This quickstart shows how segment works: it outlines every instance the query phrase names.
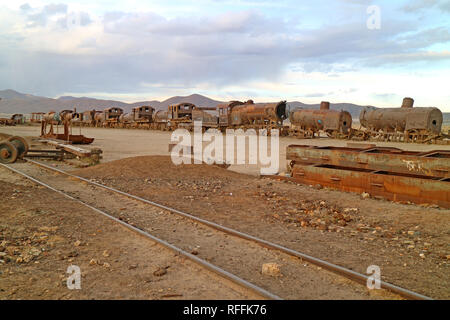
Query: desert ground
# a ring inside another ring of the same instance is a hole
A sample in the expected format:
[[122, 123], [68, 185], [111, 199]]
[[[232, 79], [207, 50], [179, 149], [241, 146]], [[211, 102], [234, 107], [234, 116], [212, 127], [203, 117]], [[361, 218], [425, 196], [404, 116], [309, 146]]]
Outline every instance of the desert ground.
[[[311, 187], [290, 182], [270, 180], [259, 176], [259, 165], [231, 166], [227, 169], [208, 165], [173, 165], [169, 155], [170, 132], [124, 129], [81, 128], [81, 134], [96, 139], [92, 145], [103, 150], [102, 164], [82, 169], [56, 162], [52, 165], [115, 188], [305, 253], [365, 274], [369, 265], [380, 265], [383, 280], [437, 299], [450, 299], [449, 267], [450, 259], [450, 210], [432, 207], [397, 203], [372, 198], [362, 199], [361, 195]], [[96, 218], [94, 213], [16, 175], [0, 167], [1, 215], [0, 252], [3, 262], [0, 266], [0, 299], [69, 299], [102, 298], [187, 299], [192, 298], [255, 299], [255, 295], [220, 279], [154, 243], [149, 242], [109, 221]], [[174, 218], [169, 214], [119, 198], [24, 163], [16, 163], [16, 167], [61, 189], [92, 205], [103, 209], [189, 251], [287, 299], [395, 299], [399, 297], [383, 291], [376, 293], [306, 263], [250, 245]], [[292, 144], [345, 146], [348, 141], [325, 139], [300, 139], [280, 137], [280, 172], [284, 171], [286, 146]], [[86, 290], [68, 291], [65, 287], [65, 269], [71, 263], [79, 265], [88, 284]], [[425, 151], [436, 149], [450, 150], [450, 146], [395, 143], [376, 143], [381, 146], [392, 146], [408, 150]], [[39, 135], [39, 127], [35, 126], [0, 127], [0, 132], [29, 137]], [[281, 277], [271, 277], [261, 274], [261, 265], [266, 262], [277, 262], [281, 267]], [[80, 128], [74, 128], [73, 133], [78, 135]]]
[[[73, 134], [82, 134], [86, 136], [95, 138], [94, 142], [87, 147], [96, 147], [103, 150], [103, 162], [107, 162], [121, 159], [131, 157], [147, 155], [170, 155], [168, 146], [171, 142], [171, 132], [153, 130], [131, 129], [86, 128], [79, 128], [73, 128]], [[349, 141], [324, 138], [312, 139], [300, 139], [289, 137], [281, 137], [279, 148], [280, 174], [286, 170], [286, 147], [292, 144], [326, 146], [329, 145], [336, 146], [346, 146]], [[450, 150], [450, 145], [439, 145], [403, 143], [393, 143], [377, 142], [377, 146], [387, 146], [401, 148], [406, 150], [421, 151], [429, 151], [437, 149], [442, 150]], [[35, 125], [32, 126], [0, 127], [0, 133], [4, 133], [17, 135], [25, 137], [37, 137], [40, 133], [40, 126]], [[259, 175], [261, 165], [250, 165], [231, 165], [228, 170], [253, 175]], [[248, 160], [248, 149], [246, 156]], [[268, 148], [270, 154], [270, 144]]]

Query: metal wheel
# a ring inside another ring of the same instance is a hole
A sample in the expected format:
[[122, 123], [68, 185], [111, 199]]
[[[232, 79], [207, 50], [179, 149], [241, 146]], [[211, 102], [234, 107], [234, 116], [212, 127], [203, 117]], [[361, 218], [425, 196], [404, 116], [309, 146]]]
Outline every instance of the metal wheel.
[[0, 142], [0, 162], [3, 163], [7, 164], [8, 163], [12, 163], [16, 161], [18, 156], [18, 151], [15, 146], [11, 143], [7, 141], [2, 141], [4, 142]]
[[25, 139], [21, 137], [17, 136], [14, 136], [7, 139], [7, 140], [15, 146], [18, 152], [18, 158], [22, 158], [25, 156], [29, 149], [29, 146]]

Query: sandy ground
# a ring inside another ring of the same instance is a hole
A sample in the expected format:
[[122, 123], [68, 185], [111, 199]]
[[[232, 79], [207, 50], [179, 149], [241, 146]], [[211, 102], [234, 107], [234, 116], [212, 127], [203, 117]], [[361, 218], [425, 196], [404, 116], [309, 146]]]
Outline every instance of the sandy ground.
[[[127, 129], [82, 128], [73, 128], [73, 134], [82, 134], [96, 139], [90, 147], [97, 147], [103, 149], [103, 162], [144, 155], [169, 155], [168, 146], [171, 142], [171, 132], [166, 132], [153, 130]], [[324, 138], [316, 139], [299, 139], [288, 137], [280, 137], [279, 153], [280, 173], [286, 171], [286, 147], [291, 144], [313, 145], [324, 146], [328, 145], [339, 146], [346, 146], [349, 141]], [[436, 145], [376, 142], [380, 146], [388, 146], [400, 148], [413, 151], [450, 150], [450, 145]], [[0, 132], [16, 135], [25, 136], [39, 136], [40, 132], [40, 126], [33, 126], [0, 127]], [[229, 170], [259, 176], [261, 165], [248, 165], [234, 165], [230, 166]], [[248, 160], [248, 149], [246, 157]]]
[[368, 199], [362, 200], [360, 195], [325, 189], [318, 190], [306, 186], [260, 178], [233, 172], [213, 166], [201, 165], [174, 166], [168, 156], [123, 159], [76, 171], [80, 175], [115, 187], [119, 189], [190, 213], [335, 263], [365, 274], [368, 266], [377, 265], [381, 267], [383, 278], [387, 281], [436, 298], [449, 298], [450, 223], [450, 211], [413, 205], [404, 205], [382, 200]]
[[[26, 163], [14, 163], [14, 167], [58, 189], [62, 190], [91, 205], [106, 211], [121, 220], [131, 224], [187, 251], [192, 252], [201, 258], [273, 293], [285, 299], [398, 299], [399, 297], [383, 290], [369, 291], [366, 286], [356, 283], [310, 264], [301, 260], [273, 250], [269, 250], [253, 242], [230, 236], [224, 233], [161, 209], [123, 196], [119, 196], [103, 189], [60, 175], [56, 175], [49, 171]], [[263, 263], [277, 263], [281, 268], [279, 276], [268, 276], [261, 272]]]
[[[446, 299], [450, 297], [449, 269], [450, 249], [450, 211], [411, 205], [403, 205], [381, 200], [369, 199], [361, 200], [360, 195], [324, 189], [318, 190], [305, 186], [265, 179], [237, 173], [259, 174], [259, 166], [231, 166], [229, 170], [208, 166], [192, 166], [174, 167], [168, 158], [157, 157], [128, 159], [123, 158], [147, 155], [168, 155], [169, 132], [117, 129], [83, 128], [82, 134], [96, 139], [92, 146], [103, 149], [104, 164], [83, 170], [78, 173], [116, 187], [240, 230], [353, 269], [364, 274], [369, 265], [380, 265], [384, 280], [436, 298]], [[280, 161], [283, 166], [286, 146], [290, 144], [325, 145], [345, 146], [348, 141], [324, 139], [300, 139], [281, 137], [280, 142]], [[376, 143], [381, 146], [393, 146], [408, 150], [426, 151], [438, 149], [450, 150], [450, 146], [395, 143]], [[14, 127], [0, 127], [0, 132], [25, 136], [39, 135], [39, 127], [18, 126]], [[123, 159], [118, 162], [110, 162], [118, 159]], [[74, 134], [80, 133], [76, 128]]]
[[[2, 167], [0, 171], [0, 192], [2, 200], [0, 204], [0, 299], [260, 299], [261, 297], [245, 290], [183, 258], [154, 242], [140, 236], [77, 203], [44, 188], [33, 184]], [[68, 290], [67, 285], [67, 268], [73, 264], [81, 268], [81, 290]]]

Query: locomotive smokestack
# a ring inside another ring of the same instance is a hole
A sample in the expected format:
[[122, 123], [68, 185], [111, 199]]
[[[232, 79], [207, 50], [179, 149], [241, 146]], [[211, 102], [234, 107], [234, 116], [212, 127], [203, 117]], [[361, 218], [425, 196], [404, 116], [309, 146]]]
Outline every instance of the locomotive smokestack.
[[329, 110], [330, 108], [330, 103], [325, 101], [322, 101], [320, 105], [320, 110]]
[[414, 99], [407, 97], [403, 99], [403, 102], [401, 108], [413, 108], [414, 103]]

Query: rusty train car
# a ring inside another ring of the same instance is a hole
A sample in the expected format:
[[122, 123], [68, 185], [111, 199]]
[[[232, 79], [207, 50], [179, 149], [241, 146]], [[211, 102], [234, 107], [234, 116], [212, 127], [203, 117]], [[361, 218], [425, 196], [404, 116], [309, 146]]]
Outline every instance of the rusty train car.
[[402, 107], [398, 108], [383, 108], [371, 110], [365, 109], [360, 112], [360, 123], [364, 130], [356, 132], [356, 136], [361, 136], [365, 139], [371, 138], [388, 141], [423, 142], [427, 142], [440, 136], [443, 120], [443, 114], [438, 108], [432, 107], [425, 107], [413, 108], [414, 100], [408, 97], [403, 99]]
[[[381, 139], [388, 141], [421, 142], [435, 142], [439, 139], [449, 141], [450, 136], [443, 134], [441, 130], [443, 120], [442, 113], [438, 108], [413, 108], [414, 100], [410, 98], [404, 98], [401, 108], [363, 109], [360, 114], [361, 129], [352, 129], [352, 115], [346, 111], [330, 110], [330, 102], [322, 101], [319, 109], [300, 109], [290, 112], [285, 100], [274, 103], [254, 103], [251, 99], [245, 102], [237, 101], [232, 101], [212, 107], [199, 107], [191, 103], [184, 102], [168, 106], [167, 110], [157, 110], [150, 106], [134, 107], [130, 113], [125, 114], [121, 108], [108, 108], [102, 111], [91, 110], [81, 113], [71, 112], [71, 123], [75, 125], [88, 126], [126, 128], [140, 128], [171, 131], [181, 127], [192, 131], [195, 121], [201, 121], [203, 129], [216, 128], [223, 132], [227, 129], [280, 129], [280, 135], [289, 135], [301, 138], [312, 138], [325, 134], [329, 137], [334, 138], [360, 140]], [[284, 123], [287, 118], [290, 122], [289, 126]]]
[[[287, 118], [286, 107], [286, 101], [282, 101], [277, 103], [255, 103], [251, 100], [245, 102], [233, 101], [223, 104], [219, 104], [216, 108], [206, 107], [198, 107], [190, 103], [183, 103], [169, 106], [167, 111], [158, 111], [154, 114], [153, 121], [153, 128], [164, 130], [173, 130], [177, 128], [185, 128], [192, 131], [195, 121], [201, 121], [203, 130], [211, 128], [215, 128], [223, 131], [228, 128], [243, 128], [266, 129], [282, 127], [283, 121]], [[210, 113], [214, 110], [216, 114]]]
[[153, 121], [153, 116], [155, 109], [150, 106], [143, 106], [139, 107], [134, 107], [130, 113], [122, 114], [119, 118], [119, 122], [118, 126], [122, 128], [145, 128], [149, 129]]
[[119, 123], [119, 119], [120, 117], [123, 113], [123, 109], [116, 107], [113, 107], [105, 109], [100, 113], [96, 113], [94, 117], [94, 122], [96, 127], [116, 127]]
[[218, 122], [217, 117], [206, 112], [208, 110], [213, 110], [213, 108], [199, 107], [191, 103], [178, 103], [180, 104], [169, 105], [167, 111], [158, 111], [154, 114], [152, 128], [162, 130], [174, 130], [178, 128], [184, 128], [192, 131], [195, 121], [202, 121], [202, 126], [205, 130], [211, 127], [217, 127]]
[[101, 113], [101, 111], [96, 111], [94, 108], [93, 110], [83, 111], [85, 112], [81, 113], [81, 117], [80, 121], [74, 122], [75, 125], [86, 126], [95, 126], [95, 121], [96, 115]]
[[194, 110], [198, 107], [191, 103], [178, 103], [180, 104], [169, 105], [167, 111], [160, 110], [154, 113], [152, 127], [153, 129], [164, 130], [174, 130], [180, 127], [189, 128], [192, 124], [192, 115]]
[[344, 111], [330, 110], [330, 102], [322, 101], [319, 110], [313, 109], [301, 109], [289, 113], [289, 119], [291, 123], [291, 127], [289, 130], [289, 134], [293, 136], [304, 138], [308, 137], [313, 138], [321, 132], [325, 133], [330, 137], [338, 138], [339, 137], [348, 137], [351, 131], [352, 119], [350, 112]]
[[241, 128], [268, 129], [281, 128], [285, 119], [287, 118], [287, 106], [286, 101], [282, 101], [275, 103], [254, 103], [251, 99], [246, 102], [234, 101], [218, 105], [217, 109], [219, 113], [219, 127], [224, 128]]

